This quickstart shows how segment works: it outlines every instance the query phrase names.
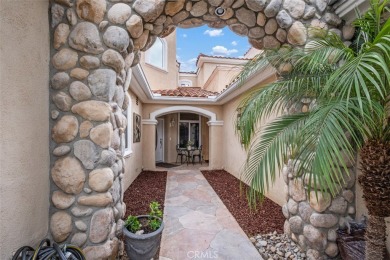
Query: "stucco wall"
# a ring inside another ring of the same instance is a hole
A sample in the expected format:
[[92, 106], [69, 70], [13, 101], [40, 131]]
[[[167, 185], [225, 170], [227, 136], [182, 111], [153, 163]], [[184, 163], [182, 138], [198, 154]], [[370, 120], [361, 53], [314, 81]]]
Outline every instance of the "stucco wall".
[[224, 89], [225, 89], [228, 84], [238, 75], [242, 68], [243, 67], [229, 66], [217, 66], [205, 84], [203, 88], [213, 92], [220, 92]]
[[[164, 116], [165, 121], [164, 138], [164, 161], [167, 162], [175, 162], [177, 154], [176, 153], [176, 148], [178, 132], [178, 114], [176, 113], [172, 113], [174, 114], [169, 114]], [[175, 125], [170, 126], [170, 123], [173, 118], [175, 121]]]
[[[245, 161], [247, 157], [247, 153], [240, 143], [238, 136], [235, 131], [235, 127], [234, 125], [237, 113], [236, 110], [239, 104], [241, 96], [227, 103], [223, 106], [223, 110], [224, 130], [223, 137], [224, 135], [224, 147], [223, 151], [224, 165], [224, 169], [239, 179]], [[286, 203], [285, 194], [283, 194], [287, 192], [283, 178], [281, 175], [277, 175], [274, 185], [270, 188], [266, 196], [281, 206]], [[282, 195], [281, 190], [285, 191]]]
[[244, 59], [234, 59], [218, 57], [201, 56], [198, 61], [199, 70], [198, 77], [198, 86], [207, 89], [212, 90], [206, 85], [210, 84], [210, 80], [215, 80], [209, 77], [218, 77], [218, 75], [213, 75], [221, 71], [231, 71], [228, 73], [220, 74], [221, 79], [218, 83], [212, 86], [217, 89], [214, 91], [219, 91], [225, 88], [226, 84], [230, 83], [235, 77], [238, 73], [242, 67], [248, 60]]
[[179, 81], [182, 80], [190, 80], [192, 83], [192, 87], [198, 87], [198, 78], [197, 74], [180, 73], [179, 76]]
[[149, 83], [151, 90], [160, 89], [175, 89], [178, 85], [178, 69], [176, 65], [176, 32], [173, 33], [166, 37], [164, 39], [167, 45], [167, 70], [163, 70], [155, 67], [145, 62], [145, 53], [142, 53], [140, 63], [143, 70]]
[[[129, 156], [125, 157], [125, 174], [123, 180], [123, 187], [125, 191], [142, 171], [142, 138], [140, 142], [134, 143], [133, 141], [131, 145], [132, 147], [132, 152]], [[133, 92], [129, 91], [131, 99], [131, 116], [130, 120], [132, 120], [133, 113], [138, 113], [136, 114], [142, 115], [142, 111], [143, 105], [140, 101], [136, 105], [136, 97]], [[143, 133], [141, 131], [141, 138]], [[132, 124], [129, 125], [132, 127]], [[142, 124], [141, 127], [142, 130]], [[132, 128], [131, 131], [132, 134]]]
[[39, 241], [46, 236], [48, 230], [49, 200], [49, 115], [48, 105], [49, 95], [49, 38], [48, 7], [49, 1], [45, 0], [27, 1], [2, 0], [0, 6], [0, 128], [0, 183], [0, 235], [0, 259], [9, 259], [14, 251], [21, 246], [25, 245], [36, 246]]
[[210, 129], [207, 123], [210, 120], [207, 118], [202, 116], [201, 119], [201, 131], [202, 149], [203, 159], [205, 160], [209, 160], [209, 144], [210, 146], [209, 137], [209, 129]]
[[199, 76], [198, 74], [198, 86], [204, 86], [204, 85], [214, 70], [217, 65], [218, 64], [205, 62], [201, 65]]

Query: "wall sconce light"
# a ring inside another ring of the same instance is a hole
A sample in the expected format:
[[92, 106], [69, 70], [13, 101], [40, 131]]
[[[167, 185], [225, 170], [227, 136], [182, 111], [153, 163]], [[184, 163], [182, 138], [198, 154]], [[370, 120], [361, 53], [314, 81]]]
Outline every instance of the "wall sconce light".
[[169, 124], [170, 127], [174, 127], [176, 122], [175, 123], [175, 119], [176, 118], [172, 117]]

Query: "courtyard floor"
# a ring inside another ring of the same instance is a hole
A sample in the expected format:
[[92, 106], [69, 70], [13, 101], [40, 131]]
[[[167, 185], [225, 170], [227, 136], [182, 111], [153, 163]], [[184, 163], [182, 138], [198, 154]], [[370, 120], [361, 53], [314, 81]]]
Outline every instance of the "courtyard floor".
[[182, 166], [168, 169], [168, 173], [165, 198], [164, 217], [165, 228], [163, 232], [159, 257], [161, 260], [192, 259], [221, 259], [234, 260], [238, 259], [257, 260], [262, 259], [260, 255], [249, 239], [202, 174], [199, 169], [199, 165], [194, 166]]

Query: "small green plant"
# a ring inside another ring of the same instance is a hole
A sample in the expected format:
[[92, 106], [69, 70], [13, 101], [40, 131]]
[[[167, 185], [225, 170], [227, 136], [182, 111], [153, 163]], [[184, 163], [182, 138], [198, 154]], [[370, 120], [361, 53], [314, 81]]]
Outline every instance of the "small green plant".
[[162, 212], [160, 208], [161, 205], [156, 201], [152, 201], [154, 202], [151, 202], [149, 206], [150, 210], [150, 211], [149, 215], [152, 216], [162, 218]]
[[158, 229], [161, 225], [161, 221], [158, 219], [150, 219], [148, 224], [150, 228], [154, 231]]
[[[152, 230], [154, 231], [158, 229], [161, 225], [161, 219], [163, 215], [161, 208], [160, 210], [161, 205], [156, 201], [152, 201], [149, 205], [150, 211], [148, 215], [150, 216], [147, 222], [146, 227], [148, 227]], [[136, 216], [129, 215], [125, 222], [125, 226], [130, 232], [135, 233], [140, 230], [143, 227]]]
[[133, 233], [136, 233], [139, 229], [140, 231], [141, 225], [137, 217], [135, 216], [129, 215], [125, 222], [125, 227], [130, 231]]

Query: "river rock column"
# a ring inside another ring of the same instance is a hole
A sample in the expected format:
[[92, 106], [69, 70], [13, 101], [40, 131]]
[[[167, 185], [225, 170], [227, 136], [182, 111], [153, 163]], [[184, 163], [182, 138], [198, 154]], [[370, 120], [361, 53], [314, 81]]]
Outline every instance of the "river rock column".
[[125, 208], [121, 181], [124, 175], [123, 150], [125, 146], [125, 132], [127, 121], [125, 114], [129, 101], [128, 89], [131, 77], [131, 67], [135, 65], [138, 57], [133, 51], [133, 43], [125, 25], [131, 14], [130, 5], [108, 2], [101, 0], [56, 0], [51, 2], [51, 33], [52, 37], [50, 94], [51, 132], [51, 189], [50, 234], [57, 243], [71, 243], [83, 248], [88, 259], [114, 259], [122, 245], [118, 238], [122, 231]]
[[[283, 176], [288, 192], [286, 197], [287, 203], [282, 207], [282, 211], [286, 219], [284, 226], [284, 232], [305, 251], [308, 259], [317, 260], [332, 258], [336, 257], [339, 253], [336, 241], [337, 235], [336, 230], [339, 228], [345, 228], [351, 220], [355, 219], [355, 190], [356, 170], [354, 162], [348, 160], [344, 160], [349, 172], [344, 172], [343, 176], [345, 183], [340, 189], [336, 196], [332, 197], [330, 193], [326, 191], [317, 193], [313, 190], [308, 195], [308, 186], [310, 185], [313, 189], [314, 181], [310, 181], [308, 177], [301, 177], [297, 176], [298, 162], [291, 158], [282, 170]], [[289, 113], [294, 113], [300, 111], [306, 112], [315, 106], [315, 101], [305, 97], [301, 102], [296, 104], [289, 109]], [[323, 188], [317, 183], [317, 189]]]

